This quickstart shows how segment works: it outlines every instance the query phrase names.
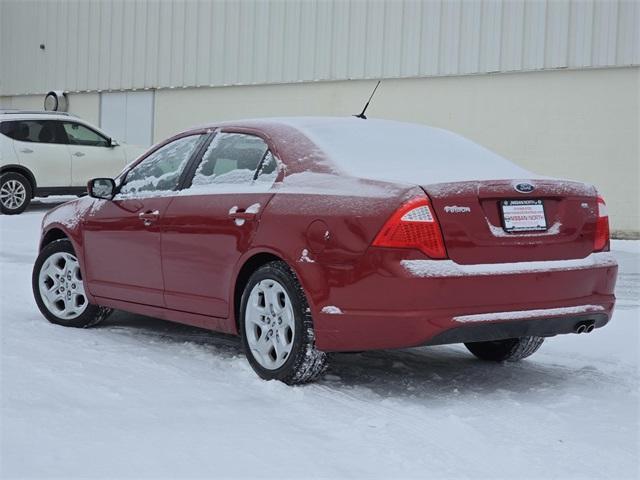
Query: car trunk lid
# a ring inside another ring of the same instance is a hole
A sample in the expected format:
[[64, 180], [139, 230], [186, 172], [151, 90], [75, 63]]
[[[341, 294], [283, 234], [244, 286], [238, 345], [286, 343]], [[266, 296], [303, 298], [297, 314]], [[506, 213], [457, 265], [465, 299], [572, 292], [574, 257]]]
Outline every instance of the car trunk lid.
[[[437, 184], [422, 186], [430, 198], [441, 227], [448, 255], [454, 261], [461, 264], [492, 263], [570, 259], [583, 258], [592, 252], [598, 212], [597, 195], [594, 187], [577, 182], [547, 179], [534, 181], [518, 180], [474, 181]], [[506, 231], [502, 204], [534, 203], [543, 205], [546, 230]]]

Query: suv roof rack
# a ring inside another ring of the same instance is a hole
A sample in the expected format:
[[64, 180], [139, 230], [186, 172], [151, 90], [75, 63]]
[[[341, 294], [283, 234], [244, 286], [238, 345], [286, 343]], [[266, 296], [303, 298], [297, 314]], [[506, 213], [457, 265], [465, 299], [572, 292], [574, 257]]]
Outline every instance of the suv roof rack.
[[72, 116], [76, 116], [67, 112], [50, 111], [40, 110], [42, 111], [36, 110], [28, 110], [6, 109], [0, 109], [0, 114], [38, 114], [53, 115]]

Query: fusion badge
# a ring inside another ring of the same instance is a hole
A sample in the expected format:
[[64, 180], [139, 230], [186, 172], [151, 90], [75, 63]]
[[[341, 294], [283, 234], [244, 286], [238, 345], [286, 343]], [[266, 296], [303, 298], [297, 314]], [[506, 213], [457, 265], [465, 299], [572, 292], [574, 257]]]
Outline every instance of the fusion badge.
[[470, 207], [453, 205], [454, 206], [445, 206], [444, 208], [445, 212], [450, 213], [468, 213], [471, 211]]

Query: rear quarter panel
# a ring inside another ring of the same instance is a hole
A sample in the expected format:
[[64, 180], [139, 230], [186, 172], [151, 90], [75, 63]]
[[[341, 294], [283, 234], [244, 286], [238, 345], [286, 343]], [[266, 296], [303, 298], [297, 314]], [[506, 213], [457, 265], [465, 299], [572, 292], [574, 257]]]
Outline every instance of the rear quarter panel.
[[289, 264], [296, 273], [307, 295], [311, 310], [315, 313], [330, 300], [332, 288], [349, 283], [349, 279], [362, 276], [361, 258], [384, 223], [403, 202], [416, 195], [425, 195], [418, 187], [391, 184], [321, 173], [305, 172], [287, 176], [261, 216], [260, 225], [252, 246], [252, 251], [268, 251], [276, 254]]

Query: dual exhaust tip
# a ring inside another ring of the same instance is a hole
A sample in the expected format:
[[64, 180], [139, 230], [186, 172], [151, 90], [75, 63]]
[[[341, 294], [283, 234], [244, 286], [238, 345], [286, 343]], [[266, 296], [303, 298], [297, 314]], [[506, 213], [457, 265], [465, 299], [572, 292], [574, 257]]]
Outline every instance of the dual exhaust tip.
[[575, 326], [574, 329], [574, 333], [580, 334], [583, 333], [591, 333], [595, 328], [595, 321], [591, 320], [587, 321], [578, 322]]

